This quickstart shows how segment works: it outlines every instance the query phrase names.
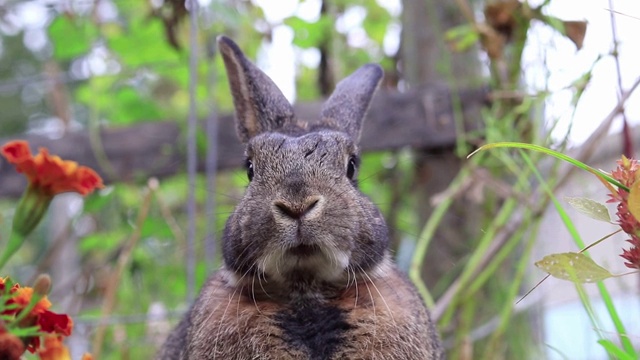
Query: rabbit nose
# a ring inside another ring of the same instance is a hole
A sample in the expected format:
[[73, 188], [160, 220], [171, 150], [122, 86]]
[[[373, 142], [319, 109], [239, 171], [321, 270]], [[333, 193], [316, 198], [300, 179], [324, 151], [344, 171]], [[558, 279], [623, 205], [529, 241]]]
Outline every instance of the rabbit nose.
[[297, 203], [293, 203], [281, 200], [277, 200], [273, 202], [273, 208], [276, 213], [292, 219], [297, 220], [304, 218], [312, 218], [318, 215], [321, 211], [323, 205], [324, 199], [322, 196], [314, 196], [306, 198], [304, 201]]

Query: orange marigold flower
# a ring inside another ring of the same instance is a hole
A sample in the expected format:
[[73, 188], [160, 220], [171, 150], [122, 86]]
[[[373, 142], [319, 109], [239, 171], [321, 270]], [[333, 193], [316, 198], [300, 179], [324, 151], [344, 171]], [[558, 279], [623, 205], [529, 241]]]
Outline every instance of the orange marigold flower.
[[93, 356], [89, 353], [85, 353], [82, 358], [81, 360], [94, 360]]
[[[6, 304], [16, 304], [17, 308], [13, 310], [16, 314], [24, 309], [30, 304], [33, 294], [33, 289], [29, 287], [18, 287], [14, 297], [11, 298]], [[51, 307], [51, 303], [44, 295], [35, 305], [30, 311], [30, 315], [36, 316], [42, 314]]]
[[[73, 321], [67, 314], [58, 314], [48, 310], [51, 306], [51, 303], [43, 293], [37, 293], [38, 284], [46, 283], [51, 280], [46, 276], [40, 276], [36, 282], [36, 288], [26, 287], [21, 287], [16, 282], [9, 291], [10, 298], [5, 301], [3, 315], [10, 317], [17, 316], [22, 312], [29, 308], [29, 313], [19, 322], [19, 327], [37, 326], [38, 332], [42, 332], [52, 334], [59, 337], [71, 335], [73, 327]], [[36, 353], [40, 347], [41, 343], [40, 336], [30, 336], [22, 339], [23, 351], [26, 345], [26, 350], [32, 353]], [[40, 295], [42, 297], [31, 307], [29, 307], [34, 297]], [[1, 283], [4, 287], [7, 278], [0, 278]], [[48, 292], [48, 286], [44, 286], [41, 291]], [[0, 359], [4, 359], [1, 355], [0, 351]]]
[[38, 350], [38, 354], [41, 360], [71, 360], [69, 351], [66, 346], [64, 346], [60, 337], [56, 336], [48, 336], [44, 338], [44, 345], [42, 349]]
[[51, 196], [59, 193], [68, 192], [77, 192], [83, 195], [87, 195], [96, 189], [104, 187], [101, 177], [93, 170], [87, 167], [79, 166], [75, 161], [62, 160], [60, 157], [49, 154], [47, 148], [40, 148], [39, 152], [36, 156], [32, 156], [27, 141], [12, 141], [5, 144], [1, 150], [2, 155], [11, 163], [15, 165], [17, 171], [24, 174], [32, 185], [41, 189], [46, 194]]

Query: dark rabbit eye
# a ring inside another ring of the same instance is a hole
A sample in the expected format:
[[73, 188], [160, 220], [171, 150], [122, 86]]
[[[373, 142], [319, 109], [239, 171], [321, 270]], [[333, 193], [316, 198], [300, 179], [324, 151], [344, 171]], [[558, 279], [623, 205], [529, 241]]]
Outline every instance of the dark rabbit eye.
[[246, 162], [245, 167], [246, 165], [247, 174], [249, 181], [252, 181], [254, 174], [254, 169], [252, 161], [249, 159], [247, 159]]
[[355, 156], [351, 156], [348, 163], [347, 172], [347, 177], [351, 180], [353, 180], [356, 173], [356, 171], [358, 164], [358, 158]]

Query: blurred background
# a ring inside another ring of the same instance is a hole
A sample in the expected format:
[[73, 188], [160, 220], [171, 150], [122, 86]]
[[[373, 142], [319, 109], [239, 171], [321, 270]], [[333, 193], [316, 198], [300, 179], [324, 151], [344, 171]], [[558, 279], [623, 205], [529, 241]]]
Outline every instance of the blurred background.
[[[576, 237], [588, 244], [618, 229], [613, 225], [594, 221], [567, 206], [564, 196], [588, 197], [604, 204], [607, 191], [595, 177], [540, 154], [498, 149], [465, 157], [484, 143], [511, 141], [533, 143], [563, 152], [609, 172], [623, 153], [633, 157], [639, 139], [633, 126], [640, 118], [639, 98], [633, 91], [640, 82], [639, 60], [640, 7], [632, 0], [591, 1], [443, 0], [109, 0], [0, 0], [0, 143], [15, 139], [28, 139], [34, 152], [42, 145], [52, 153], [94, 168], [103, 176], [108, 187], [86, 198], [67, 193], [56, 197], [45, 220], [5, 270], [17, 282], [28, 284], [41, 272], [52, 274], [54, 310], [72, 315], [76, 326], [68, 343], [74, 360], [89, 350], [100, 359], [150, 359], [210, 273], [221, 264], [219, 233], [247, 183], [241, 146], [235, 138], [232, 102], [215, 38], [222, 33], [232, 38], [278, 85], [295, 105], [300, 119], [317, 120], [322, 99], [330, 95], [337, 82], [365, 63], [379, 63], [385, 70], [385, 78], [364, 126], [361, 188], [381, 208], [389, 224], [392, 249], [400, 266], [412, 277], [432, 310], [451, 359], [609, 359], [604, 341], [626, 349], [640, 344], [638, 274], [608, 279], [602, 284], [578, 285], [552, 277], [519, 302], [546, 274], [532, 264], [547, 254], [580, 250]], [[3, 158], [0, 162], [0, 242], [7, 238], [15, 205], [26, 183]], [[595, 261], [615, 274], [627, 272], [620, 256], [626, 237], [618, 235], [589, 250]], [[570, 222], [562, 221], [557, 208], [566, 210]]]

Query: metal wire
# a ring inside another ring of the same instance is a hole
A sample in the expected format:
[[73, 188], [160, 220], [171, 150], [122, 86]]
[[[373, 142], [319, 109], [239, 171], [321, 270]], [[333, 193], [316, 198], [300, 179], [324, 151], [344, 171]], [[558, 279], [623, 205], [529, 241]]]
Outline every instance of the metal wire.
[[[207, 270], [211, 271], [215, 263], [216, 251], [216, 201], [217, 155], [218, 123], [217, 114], [217, 110], [215, 102], [210, 97], [210, 114], [206, 122], [207, 148], [205, 163], [205, 168], [207, 181], [206, 214], [205, 255]], [[207, 86], [209, 94], [212, 94], [216, 84], [216, 72], [214, 62], [214, 58], [216, 54], [216, 41], [215, 36], [209, 36], [208, 42], [207, 53], [208, 64], [210, 64], [209, 69]]]
[[190, 304], [195, 297], [195, 262], [196, 210], [195, 190], [196, 186], [197, 164], [196, 133], [198, 124], [197, 117], [197, 102], [196, 100], [198, 56], [198, 4], [197, 0], [188, 0], [190, 25], [190, 50], [189, 73], [189, 109], [187, 139], [187, 161], [188, 183], [187, 217], [188, 217], [187, 250], [186, 258], [187, 266], [187, 299]]

